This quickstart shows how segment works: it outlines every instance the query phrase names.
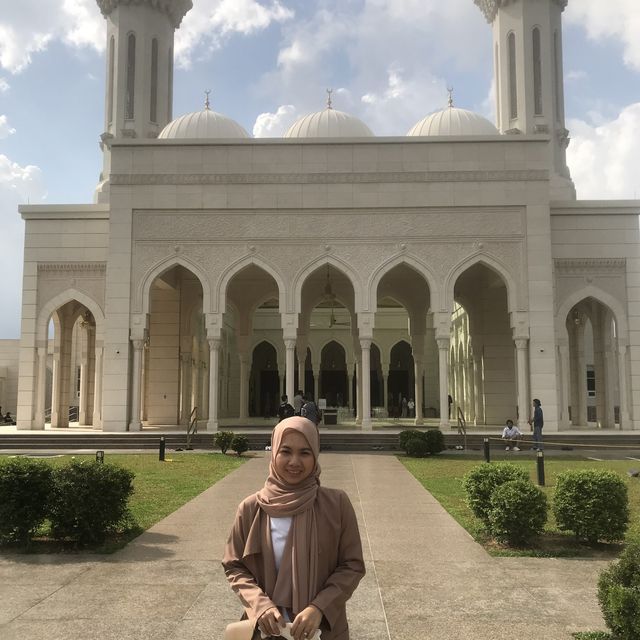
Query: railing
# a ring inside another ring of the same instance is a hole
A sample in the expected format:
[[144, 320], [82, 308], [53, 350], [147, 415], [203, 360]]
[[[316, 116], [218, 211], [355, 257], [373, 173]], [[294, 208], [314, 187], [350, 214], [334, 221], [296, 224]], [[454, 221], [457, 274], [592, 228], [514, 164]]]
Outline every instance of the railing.
[[194, 407], [190, 414], [188, 427], [187, 428], [187, 440], [185, 450], [192, 450], [191, 443], [191, 436], [197, 433], [198, 409], [197, 407]]
[[79, 407], [75, 406], [70, 406], [69, 409], [69, 422], [78, 422], [79, 420]]
[[463, 438], [463, 443], [462, 448], [466, 451], [466, 438], [467, 434], [466, 427], [466, 421], [463, 412], [459, 406], [457, 410], [458, 435], [461, 435]]

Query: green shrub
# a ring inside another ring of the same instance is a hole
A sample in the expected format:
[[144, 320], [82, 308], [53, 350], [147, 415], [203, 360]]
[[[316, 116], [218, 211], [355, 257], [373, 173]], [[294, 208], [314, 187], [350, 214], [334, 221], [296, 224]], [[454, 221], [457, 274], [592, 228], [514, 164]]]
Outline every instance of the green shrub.
[[625, 481], [612, 471], [602, 470], [574, 470], [564, 472], [558, 475], [553, 504], [553, 510], [559, 528], [574, 532], [577, 537], [592, 543], [599, 541], [614, 541], [623, 539], [626, 531], [629, 519], [628, 493]]
[[491, 495], [488, 514], [489, 530], [493, 537], [502, 542], [515, 545], [521, 545], [542, 532], [547, 519], [547, 512], [548, 508], [546, 494], [528, 480], [517, 479], [508, 481], [494, 489]]
[[249, 449], [249, 444], [248, 439], [245, 435], [235, 434], [231, 442], [230, 447], [239, 456], [240, 456]]
[[399, 433], [399, 445], [401, 449], [408, 453], [407, 448], [409, 441], [416, 439], [424, 439], [424, 433], [416, 429], [407, 429]]
[[28, 546], [34, 533], [46, 518], [49, 502], [53, 488], [53, 473], [51, 467], [44, 462], [23, 458], [16, 458], [0, 465], [0, 540], [10, 542], [17, 542]]
[[478, 518], [488, 527], [491, 494], [495, 488], [509, 481], [519, 479], [527, 481], [529, 477], [525, 470], [510, 463], [482, 463], [471, 469], [463, 478], [463, 487], [465, 491], [467, 503], [474, 514]]
[[618, 562], [610, 566], [601, 573], [598, 583], [598, 597], [605, 622], [617, 640], [637, 640], [640, 636], [640, 543], [635, 542], [629, 544], [620, 557]]
[[103, 542], [108, 534], [113, 533], [132, 525], [131, 517], [128, 508], [128, 500], [133, 491], [134, 472], [112, 464], [103, 464], [92, 461], [86, 462], [74, 461], [54, 471], [54, 491], [49, 518], [53, 535], [57, 538], [74, 540], [81, 544]]
[[426, 441], [429, 453], [432, 454], [437, 454], [445, 449], [444, 438], [442, 433], [439, 429], [429, 429], [424, 433], [424, 437]]
[[234, 433], [227, 431], [219, 431], [214, 436], [214, 445], [220, 449], [224, 455], [230, 447], [234, 437]]
[[429, 445], [424, 437], [415, 437], [413, 438], [409, 438], [406, 444], [406, 452], [408, 456], [415, 457], [426, 457], [430, 453], [429, 449]]

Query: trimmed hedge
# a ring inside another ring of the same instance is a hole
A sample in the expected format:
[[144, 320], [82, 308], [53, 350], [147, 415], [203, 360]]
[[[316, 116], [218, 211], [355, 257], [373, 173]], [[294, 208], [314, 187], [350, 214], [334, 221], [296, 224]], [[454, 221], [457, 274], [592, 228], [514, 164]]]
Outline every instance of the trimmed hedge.
[[488, 513], [489, 531], [496, 540], [513, 545], [522, 545], [543, 531], [547, 518], [548, 505], [546, 495], [528, 480], [517, 479], [508, 481], [494, 489], [490, 498], [490, 506]]
[[422, 437], [416, 437], [408, 439], [405, 450], [407, 454], [412, 457], [425, 457], [429, 455], [430, 451], [426, 439]]
[[529, 481], [529, 476], [525, 470], [510, 463], [502, 462], [500, 463], [481, 463], [470, 470], [463, 478], [462, 482], [466, 495], [466, 501], [475, 516], [483, 522], [489, 528], [489, 513], [491, 496], [495, 488], [504, 484], [509, 481], [516, 480]]
[[399, 432], [399, 445], [401, 449], [407, 452], [407, 446], [410, 440], [415, 439], [422, 439], [423, 435], [422, 432], [416, 429], [409, 429]]
[[221, 450], [222, 454], [226, 454], [227, 450], [230, 448], [235, 434], [233, 432], [225, 431], [219, 431], [214, 436], [214, 446], [218, 447]]
[[577, 538], [593, 543], [600, 541], [616, 541], [624, 539], [629, 520], [628, 491], [624, 480], [612, 471], [591, 469], [566, 471], [558, 475], [553, 504], [553, 510], [559, 528], [574, 532]]
[[114, 533], [123, 528], [127, 528], [131, 523], [131, 517], [128, 508], [128, 500], [133, 491], [134, 472], [112, 464], [104, 464], [93, 461], [89, 462], [72, 461], [72, 463], [54, 470], [54, 489], [49, 516], [53, 536], [60, 539], [70, 539], [82, 544], [103, 542], [107, 534]]
[[425, 432], [415, 429], [410, 429], [400, 432], [399, 437], [399, 443], [401, 448], [411, 457], [424, 457], [430, 454], [435, 454], [439, 453], [445, 449], [443, 433], [438, 429], [429, 429]]
[[16, 458], [0, 465], [0, 541], [7, 542], [15, 542], [29, 546], [32, 537], [47, 517], [49, 503], [53, 490], [53, 472], [51, 467], [44, 462], [25, 458]]
[[249, 449], [249, 443], [248, 439], [245, 435], [239, 434], [235, 434], [230, 444], [230, 448], [235, 451], [238, 456], [240, 456]]
[[428, 429], [424, 434], [425, 439], [428, 447], [429, 453], [433, 454], [437, 454], [445, 450], [444, 437], [442, 433], [439, 429]]
[[620, 557], [618, 562], [610, 566], [601, 573], [598, 583], [598, 598], [605, 621], [615, 638], [621, 640], [637, 640], [640, 636], [640, 543], [635, 542], [629, 544]]

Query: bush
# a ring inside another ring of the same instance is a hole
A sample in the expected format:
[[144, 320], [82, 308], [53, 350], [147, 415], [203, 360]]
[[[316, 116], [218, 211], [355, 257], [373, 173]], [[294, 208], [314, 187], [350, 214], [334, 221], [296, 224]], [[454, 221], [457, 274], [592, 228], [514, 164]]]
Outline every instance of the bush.
[[547, 519], [547, 512], [548, 508], [546, 494], [528, 480], [517, 479], [508, 481], [494, 489], [491, 495], [488, 514], [489, 528], [490, 533], [499, 541], [515, 545], [521, 545], [542, 532]]
[[128, 508], [128, 500], [133, 491], [133, 483], [134, 473], [117, 465], [88, 462], [73, 461], [68, 465], [56, 469], [54, 473], [54, 490], [50, 513], [51, 529], [54, 536], [60, 539], [72, 539], [81, 544], [103, 542], [107, 535], [131, 525], [131, 517]]
[[629, 544], [620, 557], [618, 562], [610, 566], [601, 573], [598, 583], [598, 597], [605, 622], [616, 638], [622, 640], [637, 640], [640, 636], [640, 543], [635, 542]]
[[426, 457], [430, 453], [429, 449], [429, 445], [424, 437], [415, 437], [407, 440], [406, 447], [406, 454], [412, 457]]
[[233, 432], [224, 431], [220, 431], [214, 435], [214, 446], [218, 447], [221, 450], [222, 454], [226, 454], [227, 451], [231, 446], [234, 436]]
[[625, 482], [614, 472], [603, 470], [577, 470], [566, 471], [558, 475], [553, 505], [554, 514], [559, 528], [574, 532], [577, 537], [592, 543], [599, 541], [614, 541], [623, 539], [626, 531], [629, 519], [629, 511], [627, 489]]
[[246, 436], [239, 434], [233, 436], [230, 446], [230, 448], [235, 451], [238, 456], [240, 456], [249, 449], [249, 444], [248, 439]]
[[44, 462], [22, 458], [17, 458], [0, 465], [0, 540], [10, 542], [17, 542], [28, 546], [32, 537], [47, 516], [48, 505], [53, 489], [53, 473], [51, 467]]
[[407, 448], [409, 441], [416, 439], [423, 439], [423, 433], [416, 429], [407, 429], [399, 433], [399, 445], [401, 449], [408, 453]]
[[437, 454], [445, 449], [444, 438], [442, 432], [438, 429], [429, 429], [424, 433], [424, 437], [426, 441], [428, 449], [430, 454]]
[[474, 514], [478, 518], [488, 527], [491, 494], [495, 488], [511, 480], [519, 480], [528, 481], [529, 477], [525, 470], [510, 463], [482, 463], [469, 471], [463, 478], [463, 487], [465, 491], [467, 503]]

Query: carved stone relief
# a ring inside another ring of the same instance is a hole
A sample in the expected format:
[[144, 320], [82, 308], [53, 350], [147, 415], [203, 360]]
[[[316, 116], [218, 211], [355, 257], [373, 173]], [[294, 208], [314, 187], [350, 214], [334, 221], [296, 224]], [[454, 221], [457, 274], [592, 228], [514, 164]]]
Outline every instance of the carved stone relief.
[[106, 278], [106, 263], [47, 262], [38, 264], [37, 303], [38, 314], [47, 302], [59, 294], [71, 288], [81, 291], [96, 302], [104, 309]]

